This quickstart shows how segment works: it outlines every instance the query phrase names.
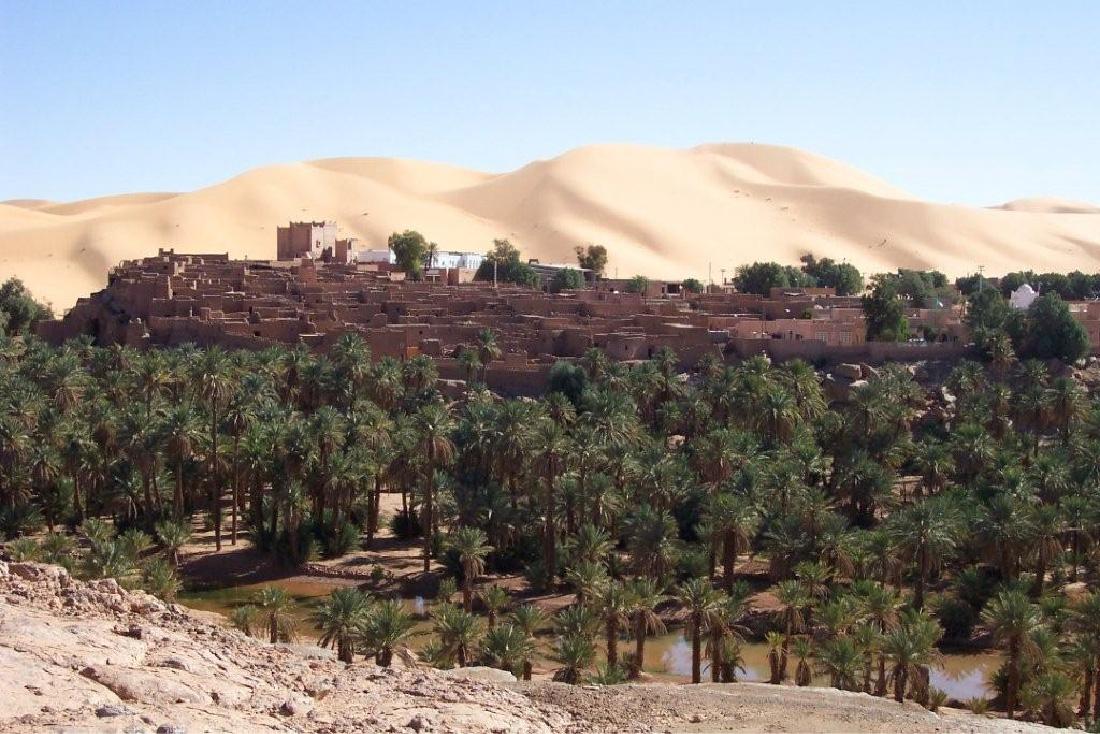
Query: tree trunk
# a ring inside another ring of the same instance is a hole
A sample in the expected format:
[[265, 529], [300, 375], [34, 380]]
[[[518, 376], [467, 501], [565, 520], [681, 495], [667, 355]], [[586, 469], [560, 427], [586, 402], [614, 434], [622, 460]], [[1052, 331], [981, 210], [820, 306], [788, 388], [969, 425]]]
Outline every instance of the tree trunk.
[[726, 592], [731, 594], [733, 587], [733, 576], [736, 562], [737, 548], [737, 536], [735, 532], [731, 530], [727, 530], [724, 534], [723, 543], [723, 586]]
[[1006, 711], [1008, 719], [1013, 719], [1016, 706], [1016, 700], [1019, 688], [1020, 672], [1020, 657], [1017, 640], [1011, 640], [1009, 647], [1009, 666], [1006, 695]]
[[926, 547], [922, 544], [918, 556], [918, 577], [914, 591], [914, 599], [913, 606], [918, 611], [922, 611], [925, 592], [925, 588], [928, 571], [928, 560]]
[[211, 422], [212, 471], [211, 484], [209, 494], [214, 527], [216, 551], [220, 551], [222, 547], [221, 538], [221, 499], [220, 466], [218, 462], [217, 421], [217, 412], [216, 401], [212, 401], [211, 412], [212, 417]]
[[1095, 671], [1090, 668], [1086, 668], [1080, 698], [1078, 715], [1087, 722], [1090, 714], [1090, 707]]
[[710, 673], [712, 682], [719, 682], [720, 675], [721, 655], [721, 635], [717, 625], [712, 624], [710, 633], [711, 643], [711, 656]]
[[79, 523], [83, 521], [84, 517], [84, 511], [81, 502], [80, 487], [79, 474], [75, 472], [73, 474], [73, 503], [77, 521]]
[[908, 677], [908, 671], [906, 667], [902, 667], [896, 672], [894, 684], [894, 694], [895, 700], [899, 703], [903, 703]]
[[177, 459], [176, 463], [175, 478], [174, 507], [174, 513], [177, 520], [182, 518], [184, 501], [183, 492], [183, 462], [182, 457]]
[[701, 646], [700, 631], [701, 623], [697, 618], [693, 618], [692, 623], [692, 683], [701, 683]]
[[381, 479], [380, 474], [375, 476], [373, 492], [368, 495], [367, 541], [367, 546], [369, 550], [374, 550], [374, 539], [378, 529], [379, 511], [379, 507], [381, 491]]
[[547, 582], [550, 588], [553, 588], [556, 575], [556, 512], [554, 488], [554, 461], [551, 457], [548, 461], [548, 467], [544, 491], [544, 559], [546, 567]]
[[619, 657], [618, 652], [619, 624], [616, 618], [613, 616], [608, 618], [606, 626], [607, 640], [607, 663], [609, 667], [617, 666]]
[[635, 662], [637, 670], [640, 674], [644, 666], [644, 651], [646, 636], [646, 629], [644, 620], [639, 616], [635, 623]]
[[881, 697], [886, 695], [888, 683], [886, 669], [886, 657], [884, 653], [880, 653], [878, 660], [878, 678], [875, 686], [874, 695]]
[[240, 493], [239, 488], [240, 482], [239, 459], [239, 436], [234, 434], [234, 446], [232, 488], [231, 523], [231, 534], [230, 543], [235, 546], [237, 542], [238, 524], [238, 516], [240, 501]]
[[427, 574], [430, 570], [433, 519], [434, 481], [434, 452], [429, 451], [429, 457], [425, 487], [422, 524], [423, 536], [423, 572]]

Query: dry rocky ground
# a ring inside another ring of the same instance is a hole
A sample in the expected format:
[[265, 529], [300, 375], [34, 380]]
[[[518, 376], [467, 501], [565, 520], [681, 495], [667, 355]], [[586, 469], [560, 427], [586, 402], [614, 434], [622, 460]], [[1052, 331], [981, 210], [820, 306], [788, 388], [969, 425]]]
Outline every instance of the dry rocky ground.
[[952, 710], [934, 714], [912, 705], [831, 690], [746, 684], [690, 686], [659, 684], [606, 687], [514, 682], [507, 673], [485, 669], [443, 672], [415, 667], [384, 669], [369, 663], [341, 664], [326, 650], [308, 646], [270, 645], [226, 628], [177, 605], [168, 605], [146, 594], [124, 590], [113, 580], [81, 582], [55, 566], [27, 563], [0, 563], [0, 732], [80, 731], [221, 732], [296, 731], [323, 732], [637, 732], [776, 731], [1037, 732], [1045, 727], [983, 718]]

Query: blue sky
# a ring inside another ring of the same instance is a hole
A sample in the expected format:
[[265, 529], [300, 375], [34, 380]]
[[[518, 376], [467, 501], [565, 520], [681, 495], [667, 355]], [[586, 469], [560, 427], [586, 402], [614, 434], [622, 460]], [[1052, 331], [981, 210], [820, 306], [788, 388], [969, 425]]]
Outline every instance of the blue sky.
[[499, 172], [588, 143], [633, 142], [679, 147], [706, 142], [751, 141], [793, 145], [842, 160], [929, 199], [985, 205], [1034, 194], [1100, 202], [1100, 2], [889, 2], [617, 2], [268, 2], [3, 0], [0, 13], [0, 198], [72, 199], [129, 191], [193, 189], [263, 164], [331, 156], [370, 155], [422, 158]]

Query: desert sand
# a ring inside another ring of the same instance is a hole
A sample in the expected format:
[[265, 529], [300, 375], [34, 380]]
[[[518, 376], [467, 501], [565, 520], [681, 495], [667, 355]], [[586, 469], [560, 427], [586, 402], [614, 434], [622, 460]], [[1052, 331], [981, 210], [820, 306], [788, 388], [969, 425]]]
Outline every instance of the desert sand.
[[720, 144], [677, 150], [630, 145], [588, 146], [499, 175], [433, 163], [383, 158], [342, 158], [260, 167], [218, 184], [187, 193], [136, 193], [65, 203], [23, 199], [0, 203], [0, 279], [14, 274], [61, 312], [81, 296], [103, 287], [108, 270], [120, 260], [148, 255], [165, 246], [181, 252], [228, 252], [231, 256], [264, 259], [275, 257], [275, 228], [293, 219], [337, 219], [343, 234], [360, 237], [362, 247], [382, 248], [391, 231], [416, 228], [445, 249], [486, 251], [494, 238], [508, 237], [528, 256], [547, 262], [572, 261], [574, 245], [599, 242], [610, 250], [609, 274], [671, 278], [719, 276], [743, 263], [766, 258], [794, 264], [803, 253], [846, 260], [869, 272], [905, 267], [935, 267], [953, 276], [975, 271], [982, 264], [990, 275], [1016, 269], [1100, 271], [1100, 208], [1086, 203], [1036, 197], [983, 208], [926, 202], [841, 163], [792, 148], [753, 144]]

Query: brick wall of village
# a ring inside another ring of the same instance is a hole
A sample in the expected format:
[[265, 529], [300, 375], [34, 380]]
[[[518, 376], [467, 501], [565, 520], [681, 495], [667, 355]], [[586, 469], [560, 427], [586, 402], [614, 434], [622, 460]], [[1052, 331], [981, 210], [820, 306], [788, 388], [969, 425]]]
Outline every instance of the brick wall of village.
[[[645, 360], [665, 346], [674, 350], [685, 367], [709, 353], [726, 358], [765, 353], [778, 360], [798, 358], [819, 362], [905, 360], [965, 355], [968, 337], [959, 307], [907, 311], [913, 330], [930, 330], [935, 343], [891, 344], [868, 342], [859, 298], [837, 296], [829, 289], [775, 289], [768, 297], [727, 291], [685, 295], [653, 283], [646, 295], [620, 292], [606, 287], [561, 294], [483, 283], [412, 283], [387, 263], [344, 264], [303, 259], [296, 261], [231, 261], [224, 255], [180, 255], [168, 250], [146, 259], [124, 262], [111, 272], [107, 288], [79, 301], [62, 319], [39, 323], [39, 335], [54, 344], [86, 334], [101, 344], [151, 345], [218, 344], [232, 348], [261, 349], [272, 345], [301, 343], [323, 350], [348, 330], [361, 334], [375, 357], [406, 359], [421, 353], [435, 358], [445, 379], [465, 379], [455, 359], [463, 346], [475, 344], [478, 333], [487, 327], [495, 333], [504, 355], [485, 372], [489, 386], [507, 393], [531, 393], [545, 385], [547, 371], [556, 359], [580, 357], [589, 347], [599, 347], [615, 360]], [[1100, 303], [1081, 303], [1070, 307], [1088, 330], [1095, 350], [1100, 343]]]

